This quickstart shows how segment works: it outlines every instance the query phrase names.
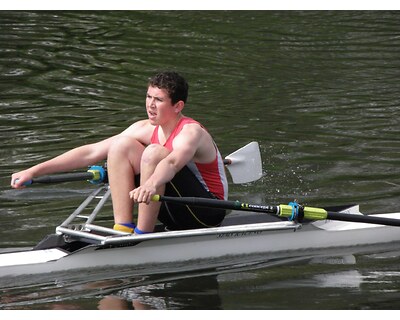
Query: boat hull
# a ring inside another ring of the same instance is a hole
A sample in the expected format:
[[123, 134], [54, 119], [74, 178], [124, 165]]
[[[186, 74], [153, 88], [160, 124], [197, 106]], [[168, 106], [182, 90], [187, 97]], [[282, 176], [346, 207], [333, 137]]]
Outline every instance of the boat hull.
[[[31, 263], [26, 255], [33, 255], [35, 251], [0, 254], [0, 277], [39, 274], [75, 270], [103, 268], [128, 267], [149, 271], [150, 267], [174, 264], [176, 269], [189, 271], [195, 269], [220, 267], [241, 261], [250, 261], [251, 256], [259, 260], [265, 260], [310, 257], [324, 255], [331, 255], [373, 252], [395, 248], [400, 242], [400, 228], [358, 223], [327, 221], [321, 221], [302, 225], [292, 222], [280, 222], [262, 223], [188, 231], [175, 231], [139, 236], [132, 236], [108, 237], [99, 244], [90, 244], [71, 253], [57, 248], [37, 250], [36, 254], [43, 254], [42, 261]], [[19, 263], [14, 263], [10, 260], [12, 254], [19, 257]], [[391, 214], [397, 218], [400, 214]]]

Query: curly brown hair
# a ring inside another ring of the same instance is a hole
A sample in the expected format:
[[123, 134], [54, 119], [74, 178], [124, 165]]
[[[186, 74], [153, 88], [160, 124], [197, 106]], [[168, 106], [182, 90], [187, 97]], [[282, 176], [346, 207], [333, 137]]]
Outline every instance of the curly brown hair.
[[189, 86], [187, 82], [181, 75], [176, 72], [170, 71], [167, 71], [158, 73], [153, 77], [149, 79], [148, 86], [156, 87], [167, 90], [173, 104], [175, 104], [179, 101], [183, 100], [182, 101], [186, 103], [188, 95]]

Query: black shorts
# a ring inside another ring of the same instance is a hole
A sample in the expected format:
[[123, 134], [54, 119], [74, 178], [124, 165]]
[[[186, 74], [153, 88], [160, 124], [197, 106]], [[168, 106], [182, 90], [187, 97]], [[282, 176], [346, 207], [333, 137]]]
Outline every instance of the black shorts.
[[[164, 224], [168, 230], [180, 230], [201, 228], [216, 227], [221, 224], [225, 216], [227, 210], [220, 209], [193, 207], [185, 205], [163, 202], [157, 219]], [[177, 173], [171, 182], [167, 183], [165, 193], [165, 195], [176, 197], [199, 197], [217, 199], [214, 195], [205, 189], [204, 187], [186, 165], [182, 170]]]

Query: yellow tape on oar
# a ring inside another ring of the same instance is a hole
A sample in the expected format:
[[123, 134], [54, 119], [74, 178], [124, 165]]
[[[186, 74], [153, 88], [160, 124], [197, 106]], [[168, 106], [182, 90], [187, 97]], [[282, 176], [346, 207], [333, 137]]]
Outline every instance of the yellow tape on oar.
[[94, 176], [88, 181], [93, 184], [98, 184], [105, 181], [107, 176], [106, 170], [101, 166], [98, 166], [94, 165], [96, 166], [92, 166], [86, 171], [90, 173]]
[[[314, 220], [323, 220], [327, 219], [327, 214], [328, 214], [326, 210], [321, 208], [308, 207], [304, 207], [303, 210], [305, 219]], [[279, 216], [283, 217], [292, 218], [293, 218], [293, 206], [291, 205], [280, 205]]]
[[89, 172], [93, 174], [93, 179], [91, 179], [96, 181], [101, 179], [101, 175], [99, 170], [94, 169], [90, 169], [86, 171]]

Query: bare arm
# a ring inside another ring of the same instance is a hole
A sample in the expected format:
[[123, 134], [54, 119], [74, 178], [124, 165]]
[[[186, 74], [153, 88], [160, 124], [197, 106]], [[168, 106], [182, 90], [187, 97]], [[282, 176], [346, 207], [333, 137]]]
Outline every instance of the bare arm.
[[16, 188], [22, 187], [25, 182], [30, 180], [35, 177], [58, 172], [63, 172], [75, 169], [86, 167], [106, 158], [109, 147], [116, 136], [115, 136], [99, 142], [78, 147], [64, 153], [56, 157], [38, 164], [27, 169], [13, 174], [11, 178], [11, 187]]
[[27, 169], [13, 174], [11, 178], [11, 187], [16, 188], [22, 187], [25, 182], [30, 180], [34, 177], [60, 172], [64, 172], [75, 169], [86, 167], [96, 163], [107, 158], [107, 155], [111, 145], [120, 135], [128, 135], [133, 137], [144, 144], [149, 144], [149, 133], [152, 129], [147, 120], [143, 120], [134, 123], [121, 133], [96, 143], [84, 145], [73, 149], [47, 161], [38, 164]]

